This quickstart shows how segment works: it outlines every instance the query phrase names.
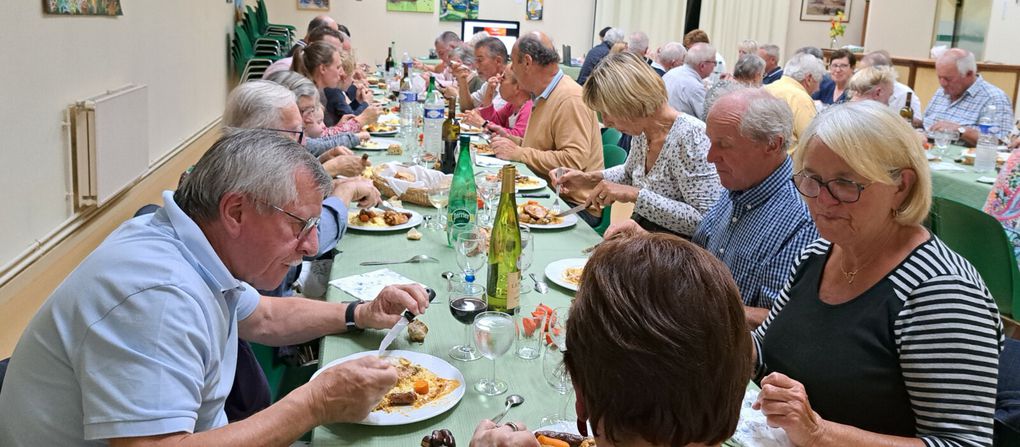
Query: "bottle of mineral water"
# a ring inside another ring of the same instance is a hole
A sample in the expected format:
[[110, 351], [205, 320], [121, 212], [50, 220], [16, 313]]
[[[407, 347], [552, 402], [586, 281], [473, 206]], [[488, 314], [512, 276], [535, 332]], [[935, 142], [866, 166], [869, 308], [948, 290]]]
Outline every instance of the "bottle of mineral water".
[[429, 153], [439, 156], [443, 150], [443, 145], [442, 134], [446, 105], [443, 96], [435, 86], [435, 77], [430, 76], [429, 84], [425, 99], [423, 119], [424, 123], [424, 150]]
[[980, 134], [977, 141], [975, 152], [974, 171], [982, 173], [994, 172], [996, 163], [998, 142], [996, 137], [998, 129], [994, 125], [994, 117], [996, 113], [996, 107], [989, 103], [983, 110], [978, 122], [978, 129]]

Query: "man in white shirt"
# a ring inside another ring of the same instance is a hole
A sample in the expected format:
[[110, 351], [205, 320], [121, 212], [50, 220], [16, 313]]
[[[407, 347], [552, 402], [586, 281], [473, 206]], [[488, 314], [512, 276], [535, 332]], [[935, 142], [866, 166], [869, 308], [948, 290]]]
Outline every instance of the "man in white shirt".
[[697, 117], [702, 116], [706, 89], [702, 81], [712, 74], [717, 64], [716, 59], [716, 51], [711, 45], [703, 43], [696, 43], [690, 47], [684, 59], [684, 64], [668, 71], [663, 77], [666, 86], [669, 105], [679, 111]]
[[[485, 107], [491, 105], [498, 110], [507, 103], [499, 94], [498, 89], [489, 95], [489, 78], [499, 76], [504, 72], [508, 59], [508, 53], [504, 43], [495, 37], [489, 37], [478, 41], [474, 48], [478, 76], [485, 82], [481, 88], [474, 92], [470, 92], [467, 80], [470, 68], [465, 66], [459, 66], [454, 74], [458, 79], [459, 99], [461, 110], [467, 110]], [[491, 95], [491, 101], [486, 100]]]

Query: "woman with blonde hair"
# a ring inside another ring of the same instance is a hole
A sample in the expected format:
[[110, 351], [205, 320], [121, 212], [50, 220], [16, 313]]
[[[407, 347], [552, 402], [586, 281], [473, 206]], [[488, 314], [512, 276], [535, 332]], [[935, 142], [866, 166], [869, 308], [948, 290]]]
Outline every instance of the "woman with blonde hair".
[[847, 89], [851, 97], [851, 101], [872, 100], [877, 101], [884, 105], [888, 105], [889, 100], [894, 92], [897, 75], [895, 70], [891, 67], [883, 66], [871, 66], [859, 70], [848, 80]]
[[705, 132], [705, 124], [695, 117], [679, 112], [669, 105], [663, 80], [639, 56], [625, 52], [609, 54], [593, 71], [583, 89], [583, 100], [588, 107], [602, 114], [604, 124], [632, 136], [631, 150], [625, 164], [600, 171], [586, 172], [564, 168], [551, 170], [549, 175], [555, 185], [561, 186], [561, 192], [577, 189], [594, 188], [587, 203], [604, 207], [616, 202], [635, 203], [633, 218], [646, 230], [673, 233], [690, 238], [703, 216], [719, 197], [721, 186], [715, 167], [706, 160], [710, 144]]
[[770, 425], [783, 428], [795, 445], [875, 445], [898, 446], [945, 445], [992, 445], [999, 353], [1003, 345], [1003, 329], [994, 300], [973, 266], [922, 227], [931, 203], [931, 176], [921, 145], [908, 125], [885, 106], [868, 100], [833, 106], [814, 119], [794, 152], [794, 183], [806, 202], [821, 238], [803, 250], [789, 281], [764, 322], [753, 334], [755, 365], [762, 389], [754, 408], [762, 410]]

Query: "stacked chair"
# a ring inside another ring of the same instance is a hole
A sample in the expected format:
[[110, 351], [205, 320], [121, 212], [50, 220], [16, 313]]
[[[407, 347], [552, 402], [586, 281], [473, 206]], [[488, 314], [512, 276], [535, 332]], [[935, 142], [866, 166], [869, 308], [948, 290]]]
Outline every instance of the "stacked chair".
[[259, 0], [256, 9], [246, 5], [246, 10], [241, 21], [235, 24], [231, 52], [235, 74], [241, 83], [253, 79], [259, 79], [267, 68], [275, 61], [285, 57], [292, 45], [295, 35], [295, 28], [289, 25], [269, 24], [266, 8], [263, 0]]

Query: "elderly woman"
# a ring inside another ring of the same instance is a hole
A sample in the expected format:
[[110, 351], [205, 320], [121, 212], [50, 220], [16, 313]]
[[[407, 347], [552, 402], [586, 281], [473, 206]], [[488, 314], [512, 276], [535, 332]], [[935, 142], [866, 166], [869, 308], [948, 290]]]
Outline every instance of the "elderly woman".
[[608, 54], [592, 73], [583, 89], [583, 100], [589, 108], [602, 113], [604, 123], [634, 137], [629, 155], [625, 164], [600, 171], [588, 172], [564, 168], [551, 170], [549, 175], [555, 185], [561, 186], [561, 192], [576, 189], [594, 188], [587, 203], [605, 207], [615, 202], [635, 203], [633, 218], [646, 230], [671, 232], [689, 238], [706, 212], [717, 199], [721, 190], [720, 180], [714, 166], [706, 160], [709, 144], [704, 123], [692, 116], [681, 113], [669, 106], [663, 81], [641, 58], [630, 53]]
[[[745, 329], [739, 293], [724, 264], [707, 251], [669, 234], [647, 234], [621, 240], [606, 241], [588, 260], [568, 319], [564, 362], [576, 392], [578, 419], [590, 423], [597, 446], [631, 445], [656, 446], [717, 445], [734, 434], [751, 369], [747, 353], [751, 348]], [[484, 420], [476, 431], [471, 446], [536, 446], [535, 438], [530, 432], [514, 430], [518, 423], [499, 426]]]
[[[508, 66], [502, 75], [502, 80], [496, 84], [491, 78], [487, 91], [489, 98], [484, 98], [483, 102], [491, 104], [486, 107], [466, 111], [464, 121], [474, 126], [483, 128], [487, 131], [513, 140], [517, 144], [522, 144], [522, 140], [529, 121], [532, 105], [532, 101], [529, 93], [520, 88], [511, 68]], [[500, 95], [507, 103], [497, 110], [492, 103], [492, 97], [497, 88]]]
[[325, 107], [325, 122], [327, 126], [336, 126], [345, 116], [350, 115], [355, 123], [341, 128], [342, 130], [353, 131], [360, 130], [361, 126], [375, 122], [379, 115], [379, 108], [365, 104], [358, 110], [351, 109], [348, 98], [344, 92], [353, 82], [351, 75], [356, 68], [355, 60], [349, 55], [324, 42], [315, 42], [295, 51], [293, 69], [312, 81], [319, 90], [319, 99]]
[[765, 60], [755, 54], [745, 54], [740, 57], [734, 68], [732, 79], [721, 79], [717, 82], [706, 92], [703, 111], [700, 120], [706, 121], [711, 107], [717, 99], [728, 93], [746, 87], [750, 87], [754, 88], [761, 87], [765, 68]]
[[813, 99], [818, 100], [827, 105], [841, 103], [847, 101], [846, 89], [848, 81], [853, 74], [856, 63], [856, 56], [848, 50], [842, 49], [838, 49], [832, 53], [829, 63], [829, 74], [832, 82], [822, 84], [817, 92], [812, 95]]
[[999, 352], [1003, 343], [1002, 325], [993, 299], [972, 266], [922, 227], [931, 202], [930, 173], [920, 144], [902, 119], [877, 102], [863, 101], [833, 107], [820, 114], [810, 126], [794, 154], [794, 184], [805, 199], [822, 239], [804, 249], [789, 281], [764, 322], [753, 334], [757, 372], [763, 390], [754, 406], [766, 415], [770, 425], [783, 428], [795, 445], [841, 446], [854, 445], [912, 446], [933, 445], [991, 445]]
[[884, 105], [889, 105], [889, 100], [894, 93], [897, 74], [892, 67], [882, 66], [871, 67], [863, 68], [853, 75], [847, 85], [847, 89], [850, 93], [851, 101], [872, 100], [876, 101]]
[[368, 140], [371, 136], [366, 132], [341, 132], [330, 135], [313, 135], [311, 130], [319, 124], [316, 118], [316, 106], [322, 107], [316, 86], [307, 78], [296, 72], [290, 71], [280, 71], [269, 75], [266, 79], [285, 86], [293, 92], [297, 98], [297, 103], [304, 123], [305, 137], [302, 142], [309, 151], [317, 157], [336, 147], [352, 148], [358, 145], [361, 141]]

